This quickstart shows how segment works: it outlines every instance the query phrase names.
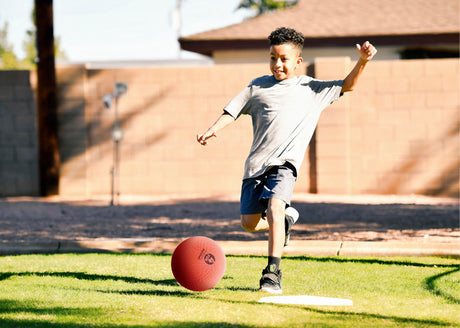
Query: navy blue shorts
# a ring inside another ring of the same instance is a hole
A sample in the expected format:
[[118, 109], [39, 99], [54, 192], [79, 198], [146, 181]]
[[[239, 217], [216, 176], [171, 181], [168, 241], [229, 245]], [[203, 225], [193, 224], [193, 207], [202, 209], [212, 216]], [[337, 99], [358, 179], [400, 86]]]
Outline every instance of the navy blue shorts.
[[287, 206], [290, 204], [297, 176], [295, 168], [292, 164], [287, 163], [283, 165], [272, 167], [260, 176], [254, 178], [244, 179], [242, 185], [240, 205], [240, 214], [254, 214], [265, 213], [266, 211], [269, 199], [274, 198], [283, 200]]

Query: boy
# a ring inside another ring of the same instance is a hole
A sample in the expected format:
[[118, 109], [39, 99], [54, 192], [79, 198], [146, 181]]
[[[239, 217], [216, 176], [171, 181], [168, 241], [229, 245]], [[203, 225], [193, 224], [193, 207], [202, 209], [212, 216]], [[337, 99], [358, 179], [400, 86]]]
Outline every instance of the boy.
[[204, 146], [220, 130], [237, 119], [242, 114], [251, 115], [253, 124], [253, 142], [245, 165], [241, 195], [241, 206], [240, 210], [242, 227], [249, 232], [269, 231], [268, 250], [268, 265], [262, 272], [260, 283], [260, 290], [278, 294], [282, 293], [280, 263], [284, 245], [288, 244], [291, 227], [297, 221], [299, 214], [290, 205], [294, 184], [306, 150], [323, 109], [338, 99], [340, 95], [353, 89], [364, 68], [377, 52], [374, 46], [366, 41], [362, 46], [356, 45], [360, 58], [354, 68], [344, 80], [332, 81], [320, 81], [304, 75], [296, 77], [295, 71], [303, 61], [301, 56], [304, 40], [303, 35], [293, 29], [281, 27], [272, 32], [268, 38], [270, 42], [270, 60], [269, 64], [272, 75], [263, 76], [255, 79], [242, 91], [227, 104], [222, 115], [218, 119], [205, 133], [197, 136], [197, 141]]

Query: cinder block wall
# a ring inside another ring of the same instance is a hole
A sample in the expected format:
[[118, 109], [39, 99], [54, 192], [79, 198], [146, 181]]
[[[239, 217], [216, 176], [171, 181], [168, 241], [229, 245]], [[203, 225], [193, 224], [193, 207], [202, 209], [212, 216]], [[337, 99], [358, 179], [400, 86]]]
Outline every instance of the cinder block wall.
[[[257, 76], [270, 73], [266, 64], [240, 64], [192, 67], [157, 67], [109, 70], [89, 70], [84, 67], [58, 67], [59, 105], [59, 139], [62, 165], [61, 170], [60, 191], [63, 196], [92, 196], [110, 194], [114, 143], [110, 137], [116, 111], [104, 107], [102, 97], [112, 91], [114, 82], [127, 82], [129, 91], [118, 103], [119, 118], [124, 137], [120, 144], [120, 176], [119, 187], [121, 194], [156, 195], [194, 195], [239, 193], [244, 162], [253, 136], [249, 117], [242, 117], [224, 130], [206, 148], [196, 143], [196, 134], [202, 132], [215, 121], [228, 101]], [[423, 194], [441, 196], [459, 196], [459, 59], [443, 59], [442, 60], [376, 61], [369, 64], [355, 91], [346, 94], [337, 102], [324, 111], [317, 128], [316, 153], [311, 164], [316, 167], [316, 184], [318, 193], [358, 194]], [[38, 169], [35, 110], [33, 88], [28, 72], [0, 72], [0, 195], [36, 195], [38, 187]], [[315, 76], [321, 79], [342, 79], [355, 64], [347, 58], [318, 58], [314, 64]], [[296, 185], [296, 192], [308, 192], [310, 185], [308, 154]]]
[[[441, 59], [436, 60], [381, 61], [371, 62], [366, 69], [355, 91], [345, 95], [342, 100], [325, 112], [318, 126], [318, 191], [324, 193], [381, 194], [418, 194], [459, 197], [459, 136], [460, 112], [459, 59]], [[319, 58], [315, 63], [317, 78], [328, 79], [333, 78], [346, 67], [348, 72], [355, 64], [345, 59], [335, 59]]]
[[38, 195], [38, 153], [37, 130], [36, 106], [34, 98], [34, 91], [32, 87], [33, 74], [28, 71], [0, 71], [0, 197], [9, 196], [13, 196], [30, 195], [34, 196]]
[[[124, 135], [119, 147], [120, 171], [119, 189], [122, 194], [167, 194], [216, 194], [239, 193], [244, 163], [252, 138], [252, 129], [249, 117], [244, 116], [219, 133], [218, 137], [204, 147], [196, 143], [196, 135], [203, 132], [221, 115], [223, 107], [255, 77], [269, 73], [267, 65], [221, 65], [193, 67], [165, 67], [107, 70], [87, 70], [85, 78], [79, 79], [87, 93], [85, 101], [86, 111], [85, 116], [87, 131], [86, 153], [82, 151], [63, 163], [63, 175], [61, 181], [61, 193], [67, 195], [93, 195], [111, 193], [111, 169], [113, 164], [114, 144], [111, 135], [116, 110], [104, 108], [102, 100], [105, 94], [112, 92], [114, 82], [124, 82], [128, 84], [128, 93], [118, 101], [118, 117]], [[299, 179], [298, 189], [308, 191], [308, 172], [306, 168]], [[72, 140], [75, 132], [73, 128], [72, 137], [66, 138], [67, 132], [62, 131], [62, 138]]]
[[59, 125], [58, 129], [59, 149], [61, 158], [60, 177], [60, 194], [67, 195], [90, 195], [89, 189], [91, 182], [88, 175], [88, 168], [92, 165], [87, 156], [89, 141], [88, 130], [91, 126], [91, 122], [86, 119], [88, 114], [87, 99], [88, 94], [87, 85], [87, 72], [84, 66], [75, 66], [71, 67], [60, 67], [57, 71], [58, 95], [58, 117]]

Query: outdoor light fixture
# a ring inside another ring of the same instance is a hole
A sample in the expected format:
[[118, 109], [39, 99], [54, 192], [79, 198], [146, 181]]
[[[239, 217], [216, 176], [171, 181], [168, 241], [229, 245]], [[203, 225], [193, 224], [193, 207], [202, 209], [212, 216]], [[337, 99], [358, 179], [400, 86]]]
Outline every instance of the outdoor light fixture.
[[111, 94], [106, 94], [103, 98], [103, 102], [106, 108], [109, 109], [110, 109], [113, 101], [113, 95]]
[[113, 165], [111, 171], [111, 206], [118, 204], [118, 199], [120, 194], [119, 189], [119, 143], [123, 138], [123, 130], [119, 127], [118, 112], [118, 99], [122, 97], [126, 93], [128, 88], [126, 83], [118, 82], [114, 84], [114, 88], [113, 92], [105, 95], [102, 100], [104, 105], [107, 109], [111, 109], [113, 103], [114, 103], [115, 115], [113, 127], [111, 136], [114, 143]]

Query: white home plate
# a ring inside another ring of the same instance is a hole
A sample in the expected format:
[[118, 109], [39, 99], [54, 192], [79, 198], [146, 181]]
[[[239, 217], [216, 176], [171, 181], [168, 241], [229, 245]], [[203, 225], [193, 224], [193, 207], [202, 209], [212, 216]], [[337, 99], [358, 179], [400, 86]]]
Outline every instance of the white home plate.
[[336, 306], [352, 306], [353, 302], [352, 300], [336, 298], [323, 297], [303, 295], [295, 295], [291, 296], [279, 296], [263, 297], [257, 302], [262, 303], [289, 304], [308, 305]]

